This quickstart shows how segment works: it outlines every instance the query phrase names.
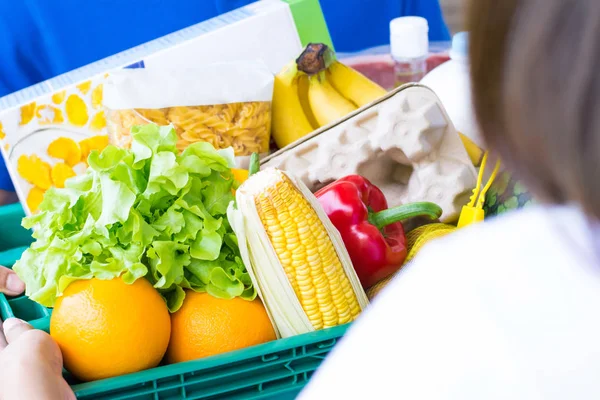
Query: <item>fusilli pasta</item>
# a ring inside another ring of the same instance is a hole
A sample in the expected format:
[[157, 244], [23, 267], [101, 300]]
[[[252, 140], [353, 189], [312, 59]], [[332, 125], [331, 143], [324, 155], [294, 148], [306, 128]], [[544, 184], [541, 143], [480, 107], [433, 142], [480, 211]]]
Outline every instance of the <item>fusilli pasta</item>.
[[173, 107], [154, 109], [107, 110], [109, 117], [108, 125], [111, 141], [115, 144], [122, 147], [129, 147], [131, 143], [130, 130], [132, 126], [153, 123], [160, 125], [173, 124], [179, 137], [177, 147], [182, 150], [192, 143], [200, 141], [208, 142], [218, 149], [233, 147], [236, 156], [246, 156], [255, 152], [262, 153], [267, 152], [269, 148], [271, 117], [271, 102], [248, 102], [205, 106]]

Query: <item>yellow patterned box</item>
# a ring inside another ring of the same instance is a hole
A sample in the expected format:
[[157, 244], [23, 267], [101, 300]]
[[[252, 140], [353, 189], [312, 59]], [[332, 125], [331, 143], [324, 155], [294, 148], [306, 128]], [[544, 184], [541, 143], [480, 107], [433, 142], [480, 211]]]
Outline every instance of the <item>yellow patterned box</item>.
[[[298, 54], [308, 42], [331, 43], [318, 0], [263, 0], [144, 44], [25, 89], [0, 99], [0, 149], [23, 207], [28, 215], [35, 211], [48, 187], [63, 185], [65, 179], [85, 171], [87, 156], [91, 150], [102, 148], [108, 144], [107, 123], [103, 93], [110, 73], [125, 69], [144, 68], [151, 74], [175, 67], [196, 67], [219, 63], [234, 63], [243, 60], [262, 62], [271, 74], [275, 73]], [[265, 116], [270, 106], [265, 95], [251, 100], [244, 106], [245, 97], [231, 95], [224, 103], [178, 104], [197, 108], [185, 109], [169, 104], [159, 111], [169, 121], [178, 126], [182, 145], [204, 138], [221, 147], [229, 143], [242, 155], [258, 149], [263, 151], [266, 146], [264, 138], [268, 131], [248, 137], [248, 128], [259, 119], [253, 116]], [[193, 110], [194, 118], [204, 118], [207, 130], [188, 129], [176, 122]], [[136, 108], [133, 116], [141, 120], [153, 120]], [[238, 126], [221, 127], [235, 120], [245, 120], [242, 129]], [[116, 119], [128, 117], [123, 112], [117, 112]], [[124, 126], [132, 121], [122, 121]]]
[[102, 150], [108, 143], [106, 132], [106, 120], [102, 102], [104, 75], [46, 96], [42, 96], [29, 103], [5, 112], [0, 116], [0, 135], [2, 142], [2, 150], [16, 190], [30, 212], [34, 212], [41, 201], [45, 191], [51, 187], [63, 187], [65, 180], [85, 170], [87, 157], [92, 150]]

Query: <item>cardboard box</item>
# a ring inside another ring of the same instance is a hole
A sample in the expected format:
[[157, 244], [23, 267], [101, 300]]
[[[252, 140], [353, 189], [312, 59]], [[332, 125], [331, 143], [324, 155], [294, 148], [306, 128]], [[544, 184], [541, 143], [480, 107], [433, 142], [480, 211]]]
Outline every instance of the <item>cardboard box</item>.
[[[241, 60], [262, 60], [274, 74], [298, 55], [307, 43], [317, 41], [331, 45], [331, 41], [318, 0], [263, 0], [141, 45], [4, 97], [0, 99], [0, 148], [19, 197], [27, 214], [31, 213], [26, 200], [35, 186], [18, 171], [18, 162], [21, 157], [22, 164], [37, 169], [33, 174], [40, 174], [44, 179], [50, 168], [63, 160], [48, 156], [48, 146], [55, 140], [62, 137], [70, 138], [76, 142], [97, 135], [106, 135], [106, 123], [102, 101], [103, 83], [110, 71], [122, 68], [145, 68], [150, 69], [176, 65], [194, 65]], [[77, 174], [85, 170], [84, 156], [73, 168]], [[42, 187], [33, 193], [39, 195], [46, 187]]]

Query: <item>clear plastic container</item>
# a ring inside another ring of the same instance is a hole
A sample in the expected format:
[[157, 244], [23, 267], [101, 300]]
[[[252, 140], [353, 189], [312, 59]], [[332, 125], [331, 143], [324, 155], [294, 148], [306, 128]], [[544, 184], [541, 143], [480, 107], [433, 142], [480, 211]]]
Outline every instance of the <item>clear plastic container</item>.
[[[371, 48], [355, 53], [337, 53], [337, 57], [345, 64], [355, 69], [370, 79], [386, 89], [391, 91], [395, 86], [394, 60], [391, 55], [391, 49], [389, 45], [384, 45]], [[428, 56], [426, 60], [426, 71], [429, 72], [446, 62], [450, 60], [449, 53], [451, 42], [430, 42]]]
[[391, 54], [394, 61], [395, 87], [412, 82], [418, 82], [424, 77], [427, 72], [427, 59], [429, 47], [428, 34], [429, 28], [426, 18], [409, 16], [392, 19], [390, 23], [390, 38]]
[[394, 65], [395, 85], [397, 87], [407, 83], [418, 82], [426, 75], [426, 57], [424, 56], [416, 59], [407, 59], [399, 60], [395, 59]]

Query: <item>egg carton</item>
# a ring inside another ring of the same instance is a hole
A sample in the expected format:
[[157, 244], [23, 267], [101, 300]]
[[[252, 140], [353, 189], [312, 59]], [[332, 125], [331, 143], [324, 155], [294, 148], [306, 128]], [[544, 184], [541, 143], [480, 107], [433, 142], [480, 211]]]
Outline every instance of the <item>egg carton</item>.
[[443, 209], [442, 222], [451, 222], [457, 220], [463, 206], [468, 202], [476, 183], [477, 173], [457, 133], [440, 100], [432, 90], [420, 84], [409, 84], [396, 89], [377, 101], [361, 108], [341, 120], [320, 129], [263, 159], [261, 167], [275, 167], [292, 173], [304, 181], [310, 189], [314, 191], [341, 177], [352, 174], [358, 174], [367, 178], [384, 192], [390, 206], [421, 201], [437, 203]]

